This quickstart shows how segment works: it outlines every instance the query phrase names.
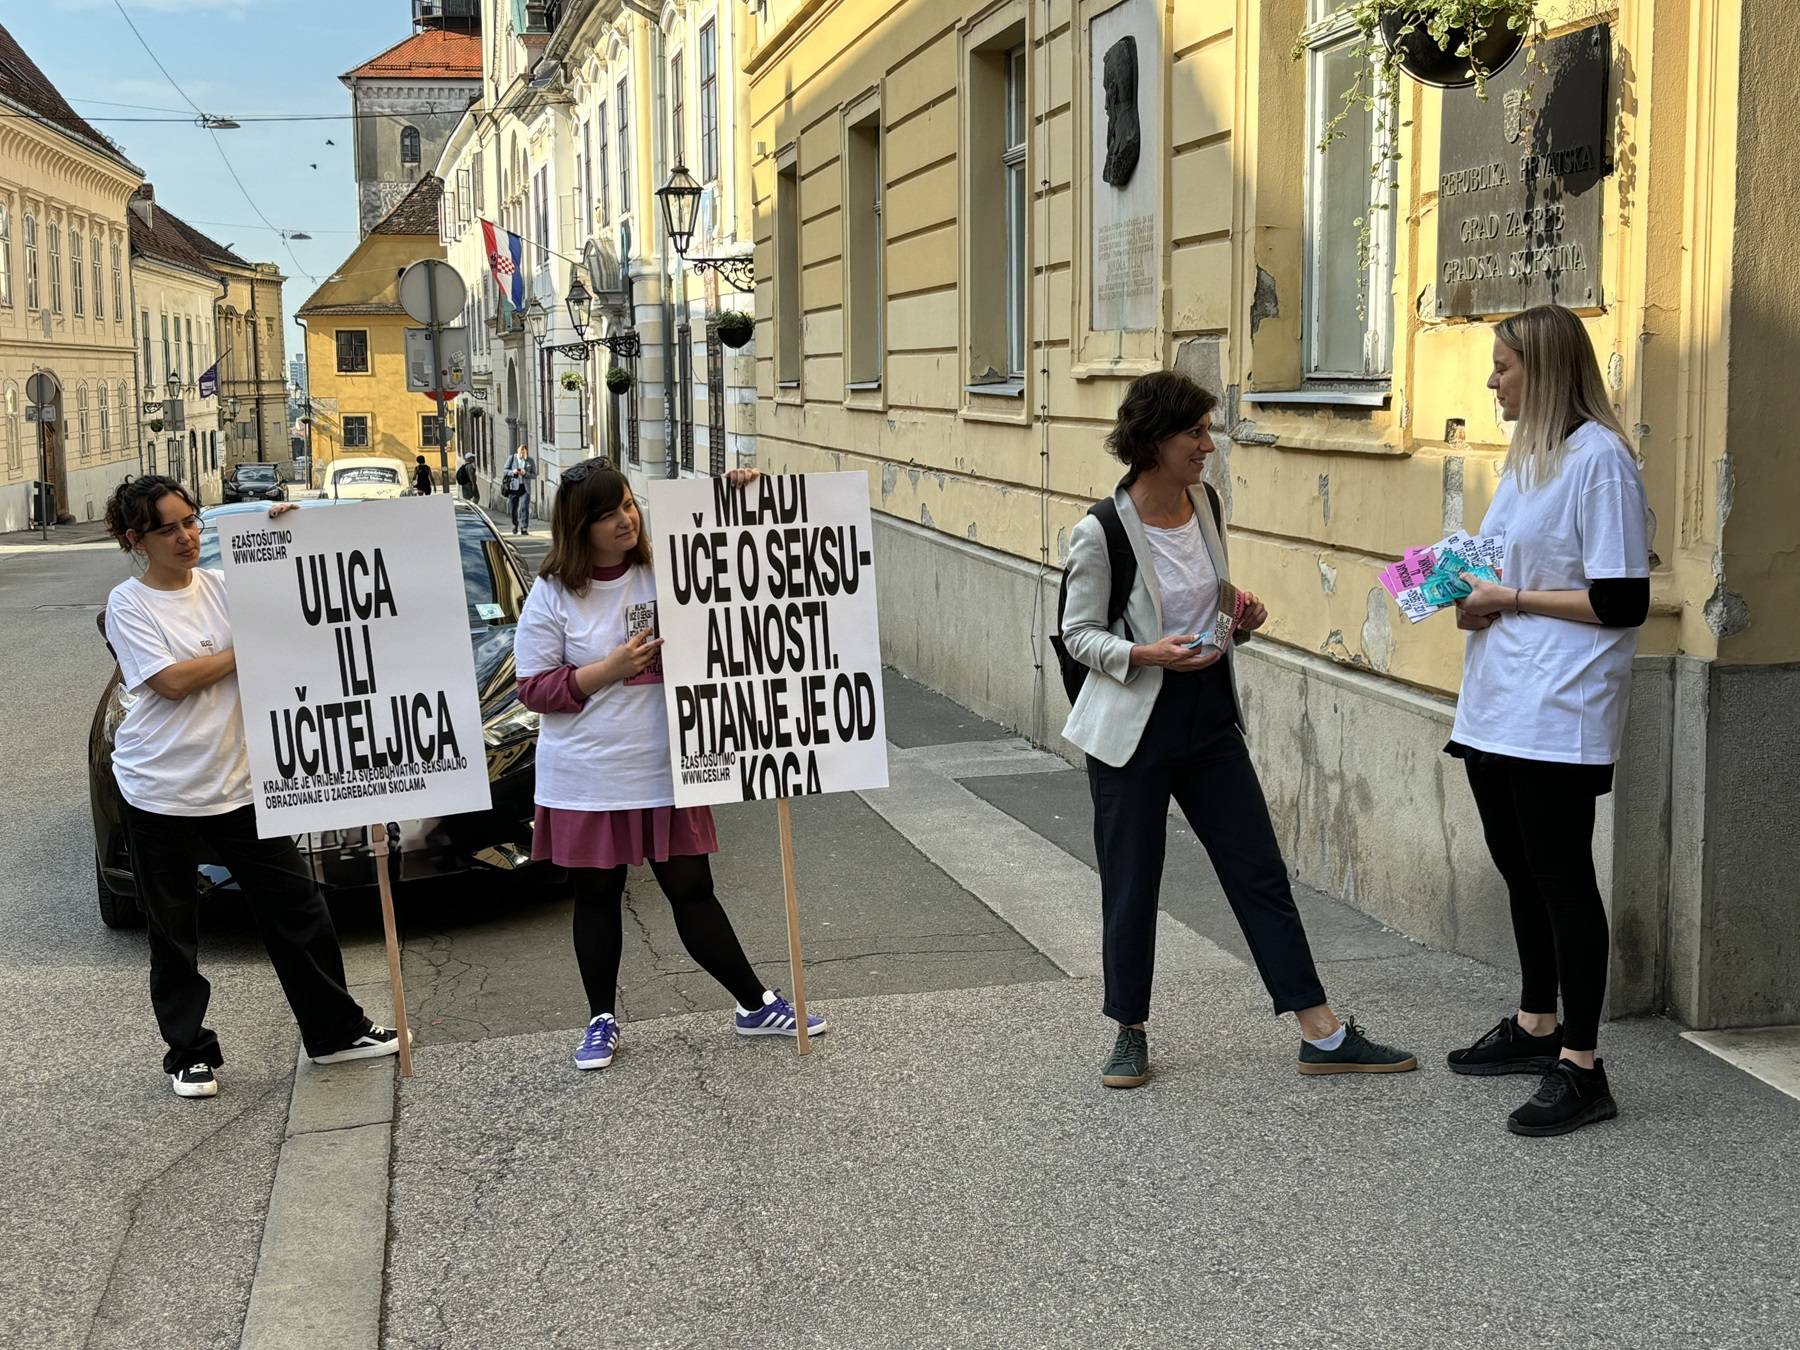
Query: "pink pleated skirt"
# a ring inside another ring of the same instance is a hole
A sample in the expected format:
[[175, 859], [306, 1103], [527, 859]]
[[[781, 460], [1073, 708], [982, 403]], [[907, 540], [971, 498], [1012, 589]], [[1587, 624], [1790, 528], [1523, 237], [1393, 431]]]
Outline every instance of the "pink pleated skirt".
[[710, 808], [664, 806], [606, 811], [587, 811], [538, 806], [535, 812], [532, 858], [565, 867], [608, 868], [718, 852], [718, 839]]

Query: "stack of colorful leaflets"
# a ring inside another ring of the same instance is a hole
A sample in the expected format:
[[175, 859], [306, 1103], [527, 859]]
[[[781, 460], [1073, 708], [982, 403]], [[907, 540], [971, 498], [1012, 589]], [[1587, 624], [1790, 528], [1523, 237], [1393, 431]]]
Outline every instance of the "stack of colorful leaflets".
[[1428, 548], [1406, 550], [1402, 560], [1385, 568], [1378, 579], [1410, 621], [1416, 623], [1470, 594], [1471, 586], [1462, 579], [1464, 574], [1490, 581], [1498, 581], [1505, 539], [1498, 536], [1472, 537], [1458, 530]]
[[1248, 605], [1244, 594], [1228, 581], [1220, 580], [1214, 623], [1208, 630], [1199, 634], [1191, 649], [1209, 646], [1223, 650], [1227, 647]]

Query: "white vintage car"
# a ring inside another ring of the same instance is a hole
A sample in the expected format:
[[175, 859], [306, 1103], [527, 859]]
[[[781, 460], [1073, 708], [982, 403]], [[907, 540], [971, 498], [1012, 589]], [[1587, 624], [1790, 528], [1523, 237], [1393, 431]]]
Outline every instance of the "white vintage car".
[[324, 494], [333, 499], [371, 499], [396, 498], [405, 494], [411, 484], [405, 466], [390, 456], [337, 457], [324, 468]]

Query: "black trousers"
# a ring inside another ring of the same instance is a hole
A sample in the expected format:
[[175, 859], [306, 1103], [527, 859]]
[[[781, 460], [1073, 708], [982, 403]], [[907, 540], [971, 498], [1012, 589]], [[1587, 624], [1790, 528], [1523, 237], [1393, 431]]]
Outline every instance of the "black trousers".
[[1106, 1016], [1127, 1025], [1145, 1021], [1150, 1009], [1159, 895], [1165, 856], [1167, 811], [1173, 797], [1208, 853], [1278, 1014], [1314, 1007], [1326, 1001], [1257, 776], [1240, 731], [1229, 722], [1219, 730], [1207, 690], [1191, 680], [1171, 680], [1165, 671], [1164, 686], [1136, 753], [1124, 767], [1112, 768], [1089, 756], [1087, 764], [1095, 812], [1095, 841], [1101, 876]]
[[134, 874], [148, 923], [151, 1001], [167, 1049], [163, 1068], [171, 1074], [198, 1062], [217, 1067], [224, 1059], [215, 1033], [204, 1024], [211, 986], [198, 969], [198, 896], [194, 878], [203, 855], [228, 867], [253, 915], [309, 1055], [324, 1055], [344, 1048], [361, 1034], [369, 1019], [347, 990], [343, 959], [329, 911], [294, 843], [288, 838], [258, 839], [252, 806], [215, 816], [181, 817], [152, 813], [124, 804]]
[[1593, 863], [1592, 844], [1597, 797], [1610, 788], [1610, 766], [1560, 764], [1465, 751], [1465, 766], [1492, 859], [1507, 885], [1522, 974], [1520, 1010], [1555, 1016], [1561, 989], [1564, 1048], [1580, 1051], [1595, 1050], [1608, 973], [1609, 926]]
[[528, 490], [522, 490], [511, 495], [508, 499], [512, 522], [515, 529], [521, 530], [529, 528], [531, 504]]

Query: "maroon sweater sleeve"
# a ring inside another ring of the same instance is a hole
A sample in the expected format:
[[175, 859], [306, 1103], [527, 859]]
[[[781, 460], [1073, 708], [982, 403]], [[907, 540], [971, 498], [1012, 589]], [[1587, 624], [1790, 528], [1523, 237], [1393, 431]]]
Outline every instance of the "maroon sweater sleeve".
[[576, 666], [565, 665], [556, 669], [519, 680], [519, 701], [528, 709], [541, 714], [578, 712], [585, 705], [588, 696], [581, 691], [576, 681]]

